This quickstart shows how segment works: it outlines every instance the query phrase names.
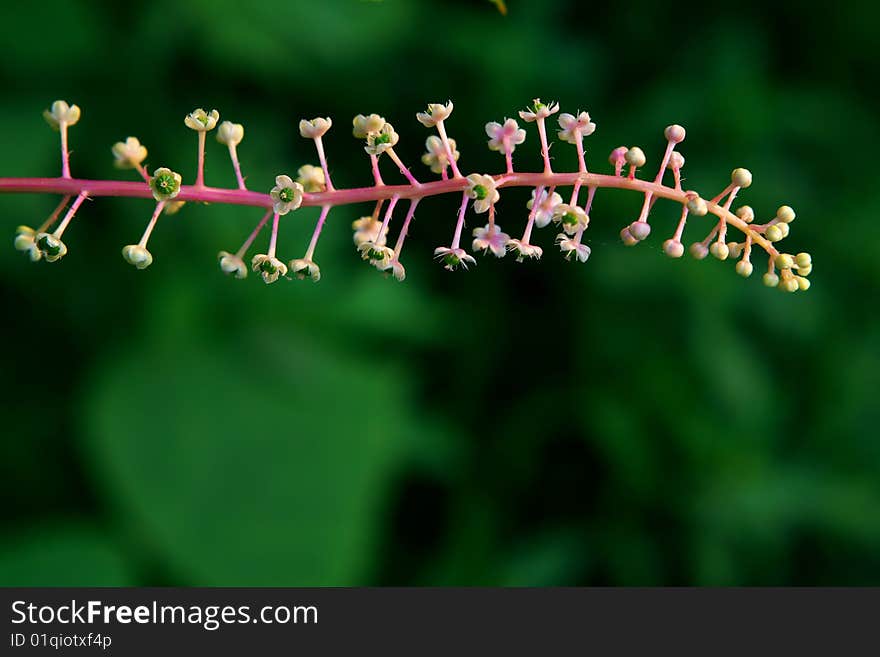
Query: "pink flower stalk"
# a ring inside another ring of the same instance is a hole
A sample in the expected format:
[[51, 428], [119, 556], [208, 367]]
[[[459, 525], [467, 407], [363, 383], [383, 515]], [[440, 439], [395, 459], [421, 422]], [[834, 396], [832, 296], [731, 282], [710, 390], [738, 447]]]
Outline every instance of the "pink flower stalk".
[[[555, 239], [565, 257], [584, 263], [591, 253], [583, 241], [596, 191], [601, 188], [630, 190], [643, 196], [639, 217], [620, 232], [624, 243], [634, 245], [650, 236], [649, 214], [657, 199], [668, 199], [682, 206], [675, 234], [663, 243], [663, 250], [673, 258], [683, 255], [682, 237], [689, 219], [711, 215], [716, 219], [709, 235], [689, 248], [695, 257], [737, 258], [736, 273], [748, 277], [752, 272], [751, 255], [756, 247], [765, 250], [769, 261], [764, 283], [788, 291], [808, 289], [812, 262], [808, 253], [783, 254], [774, 245], [788, 236], [795, 213], [789, 206], [781, 206], [772, 219], [759, 224], [751, 207], [731, 208], [738, 193], [751, 185], [752, 176], [745, 168], [733, 170], [730, 184], [708, 202], [695, 191], [681, 189], [681, 171], [685, 158], [675, 149], [685, 138], [685, 129], [674, 124], [665, 130], [667, 145], [654, 179], [641, 180], [636, 173], [648, 160], [640, 147], [618, 147], [609, 156], [614, 175], [593, 173], [588, 169], [583, 139], [596, 128], [588, 113], [560, 114], [557, 137], [577, 147], [578, 165], [576, 172], [554, 172], [551, 165], [546, 120], [560, 109], [536, 100], [531, 108], [518, 113], [523, 120], [537, 124], [543, 171], [532, 173], [515, 171], [511, 155], [527, 136], [513, 119], [485, 125], [490, 149], [504, 153], [506, 168], [503, 174], [463, 173], [456, 144], [447, 134], [445, 123], [452, 111], [452, 103], [431, 105], [416, 118], [438, 134], [429, 138], [425, 162], [441, 179], [421, 184], [393, 151], [400, 137], [384, 118], [376, 114], [355, 116], [352, 133], [365, 142], [373, 185], [339, 190], [333, 185], [322, 140], [333, 122], [327, 117], [300, 122], [300, 133], [314, 142], [320, 166], [302, 165], [297, 180], [281, 174], [268, 194], [247, 189], [236, 150], [244, 135], [244, 126], [226, 121], [219, 125], [216, 140], [227, 147], [238, 184], [233, 190], [204, 185], [206, 133], [218, 127], [219, 113], [197, 109], [185, 117], [185, 125], [198, 133], [198, 163], [194, 184], [185, 186], [180, 175], [162, 166], [149, 175], [143, 165], [147, 151], [134, 136], [112, 148], [117, 167], [138, 171], [143, 181], [85, 180], [71, 176], [68, 148], [68, 128], [79, 121], [80, 109], [58, 100], [45, 114], [47, 122], [61, 133], [62, 173], [58, 178], [0, 178], [0, 192], [37, 192], [61, 195], [61, 203], [38, 230], [19, 226], [14, 246], [34, 260], [55, 262], [68, 252], [60, 238], [87, 197], [93, 199], [109, 196], [154, 199], [157, 203], [141, 240], [122, 249], [125, 260], [142, 270], [153, 262], [146, 245], [162, 213], [176, 212], [186, 202], [225, 204], [260, 207], [264, 215], [236, 253], [221, 252], [218, 259], [222, 271], [241, 279], [247, 275], [244, 257], [271, 216], [273, 220], [268, 251], [254, 256], [250, 265], [269, 284], [287, 275], [288, 267], [276, 255], [280, 217], [304, 206], [319, 206], [321, 211], [303, 258], [290, 260], [290, 269], [296, 278], [321, 279], [313, 255], [331, 209], [342, 204], [372, 203], [373, 213], [356, 221], [354, 238], [364, 258], [401, 281], [406, 275], [400, 257], [416, 207], [424, 198], [453, 193], [462, 195], [451, 244], [434, 250], [447, 269], [465, 268], [476, 260], [460, 245], [470, 202], [477, 214], [488, 212], [488, 223], [473, 230], [472, 250], [502, 256], [509, 250], [520, 259], [542, 257], [542, 248], [534, 243], [534, 231], [556, 220], [564, 230]], [[535, 190], [522, 238], [512, 240], [494, 221], [501, 188], [526, 187]], [[400, 199], [407, 199], [410, 205], [393, 250], [385, 243], [394, 208]], [[379, 171], [380, 155], [387, 154], [407, 181], [404, 185], [385, 185]], [[72, 198], [76, 199], [54, 232], [47, 233]], [[565, 204], [556, 190], [571, 187], [570, 203]], [[674, 174], [672, 187], [662, 182], [667, 168]], [[583, 208], [577, 200], [584, 185], [589, 191]], [[743, 234], [740, 241], [727, 241], [732, 228]], [[377, 220], [385, 200], [389, 200], [381, 223]]]

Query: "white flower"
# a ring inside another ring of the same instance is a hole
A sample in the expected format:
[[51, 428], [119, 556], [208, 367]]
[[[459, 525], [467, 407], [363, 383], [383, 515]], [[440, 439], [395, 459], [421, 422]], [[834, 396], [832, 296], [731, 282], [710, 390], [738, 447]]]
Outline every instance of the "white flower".
[[301, 166], [298, 170], [297, 182], [302, 185], [305, 192], [313, 193], [326, 191], [326, 185], [323, 168], [308, 164]]
[[276, 213], [284, 215], [291, 211], [299, 208], [301, 204], [304, 191], [303, 186], [298, 182], [294, 182], [288, 175], [280, 175], [276, 177], [276, 184], [270, 191], [270, 196], [274, 203], [273, 208]]
[[489, 250], [498, 258], [506, 256], [506, 245], [510, 239], [509, 235], [501, 231], [500, 226], [488, 224], [482, 228], [474, 228], [473, 233], [474, 239], [472, 245], [473, 251], [483, 251], [484, 253]]
[[[425, 165], [430, 167], [431, 171], [439, 174], [449, 165], [447, 153], [444, 145], [441, 139], [436, 136], [431, 136], [426, 139], [426, 153], [422, 155], [421, 160]], [[458, 161], [460, 154], [457, 148], [456, 141], [450, 138], [448, 141], [454, 160]]]
[[182, 180], [181, 175], [165, 167], [160, 167], [154, 171], [154, 175], [150, 178], [149, 185], [156, 201], [167, 201], [176, 197], [179, 193]]
[[318, 117], [311, 120], [301, 120], [299, 124], [300, 133], [302, 137], [313, 139], [321, 137], [329, 130], [332, 125], [332, 121], [329, 117], [325, 118]]
[[426, 112], [417, 113], [416, 117], [418, 121], [427, 127], [432, 127], [443, 121], [451, 115], [454, 106], [451, 100], [445, 105], [438, 103], [432, 103], [428, 105]]
[[385, 122], [379, 132], [371, 132], [367, 134], [367, 146], [365, 146], [366, 152], [372, 155], [380, 155], [397, 144], [400, 138], [390, 123]]
[[468, 263], [476, 264], [476, 260], [470, 255], [466, 253], [464, 249], [460, 248], [442, 247], [437, 247], [434, 252], [434, 257], [442, 261], [446, 270], [453, 271], [460, 266], [466, 270]]
[[214, 129], [219, 119], [219, 113], [216, 109], [208, 113], [203, 108], [198, 108], [186, 116], [184, 121], [186, 126], [193, 130], [200, 132], [206, 132]]
[[265, 283], [270, 284], [278, 280], [279, 277], [287, 275], [288, 269], [286, 265], [278, 259], [265, 254], [258, 254], [253, 257], [251, 262], [253, 271], [260, 273]]
[[242, 124], [237, 124], [230, 121], [225, 121], [220, 124], [216, 137], [217, 141], [228, 146], [236, 146], [242, 141], [244, 134], [244, 128]]
[[364, 139], [370, 134], [380, 133], [386, 122], [384, 118], [376, 114], [371, 114], [367, 116], [360, 114], [353, 118], [353, 129], [352, 133], [355, 138]]
[[136, 137], [128, 137], [125, 142], [119, 142], [115, 143], [111, 150], [115, 159], [114, 163], [117, 168], [124, 169], [131, 169], [140, 166], [147, 156], [148, 152], [146, 148], [139, 141]]
[[290, 269], [296, 277], [297, 279], [302, 280], [309, 278], [314, 282], [318, 282], [321, 277], [320, 269], [318, 265], [311, 260], [302, 258], [300, 259], [295, 259], [290, 262]]
[[62, 123], [68, 126], [74, 125], [79, 121], [81, 114], [80, 108], [76, 105], [69, 105], [66, 101], [60, 100], [56, 100], [52, 105], [50, 109], [44, 111], [43, 116], [49, 125], [57, 130]]
[[564, 233], [557, 234], [556, 241], [567, 260], [570, 260], [573, 254], [579, 262], [586, 262], [590, 255], [591, 251], [590, 247], [584, 244], [579, 243], [575, 238], [570, 237]]
[[145, 247], [138, 244], [123, 246], [122, 253], [123, 258], [130, 264], [141, 270], [150, 266], [153, 261], [153, 257]]
[[[353, 241], [357, 247], [366, 242], [374, 242], [380, 245], [384, 245], [386, 241], [386, 237], [389, 231], [388, 225], [382, 231], [383, 222], [370, 216], [364, 216], [351, 223], [354, 230]], [[380, 237], [380, 230], [382, 233]]]
[[42, 253], [35, 243], [35, 231], [31, 228], [27, 226], [18, 226], [16, 230], [16, 236], [14, 240], [14, 248], [21, 252], [27, 252], [31, 260], [35, 262], [42, 258]]
[[511, 153], [515, 151], [516, 145], [521, 144], [525, 141], [526, 135], [526, 131], [520, 128], [515, 120], [511, 118], [507, 118], [503, 125], [496, 122], [490, 122], [486, 124], [485, 131], [490, 138], [488, 142], [489, 149], [495, 151], [505, 151], [508, 147]]
[[555, 207], [553, 214], [553, 220], [560, 223], [565, 233], [573, 235], [580, 229], [586, 228], [589, 222], [589, 217], [583, 208], [562, 203]]
[[218, 255], [218, 262], [221, 269], [225, 274], [231, 275], [238, 279], [242, 279], [246, 278], [248, 272], [247, 267], [243, 260], [238, 256], [221, 250]]
[[35, 244], [41, 253], [42, 257], [48, 262], [54, 262], [65, 256], [68, 250], [66, 246], [62, 240], [51, 233], [42, 232], [36, 234], [34, 238]]
[[519, 239], [511, 239], [507, 245], [507, 249], [512, 252], [516, 253], [517, 257], [517, 262], [522, 262], [526, 258], [540, 259], [543, 252], [540, 247], [526, 243]]
[[519, 112], [520, 118], [528, 122], [533, 122], [539, 119], [545, 119], [559, 110], [559, 106], [558, 103], [552, 102], [548, 105], [541, 102], [540, 99], [533, 99], [533, 107]]
[[390, 271], [393, 276], [398, 282], [402, 282], [405, 280], [406, 274], [404, 266], [399, 261], [397, 258], [393, 258], [383, 270], [387, 272]]
[[389, 267], [391, 262], [394, 258], [394, 251], [387, 246], [370, 241], [366, 241], [357, 246], [363, 260], [368, 261], [379, 270], [384, 270]]
[[[562, 203], [562, 197], [556, 192], [549, 194], [547, 189], [543, 189], [538, 203], [538, 207], [535, 214], [534, 222], [536, 227], [542, 228], [548, 225], [552, 219], [556, 207]], [[532, 190], [532, 200], [527, 202], [527, 207], [530, 211], [534, 206], [536, 190]]]
[[468, 185], [464, 193], [470, 198], [474, 199], [473, 207], [476, 213], [482, 213], [486, 211], [499, 200], [500, 195], [496, 188], [495, 180], [490, 175], [472, 174], [467, 177]]
[[559, 114], [558, 122], [561, 129], [557, 134], [560, 139], [572, 144], [576, 144], [578, 132], [582, 137], [591, 135], [596, 130], [596, 124], [590, 121], [590, 115], [586, 112], [580, 112], [576, 117], [568, 113]]

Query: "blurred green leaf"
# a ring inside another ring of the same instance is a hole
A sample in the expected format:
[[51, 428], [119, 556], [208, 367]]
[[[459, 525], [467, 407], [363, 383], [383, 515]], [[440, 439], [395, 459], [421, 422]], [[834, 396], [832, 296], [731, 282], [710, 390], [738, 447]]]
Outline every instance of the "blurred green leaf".
[[92, 450], [109, 491], [116, 491], [116, 505], [123, 521], [136, 528], [157, 551], [165, 556], [188, 583], [203, 585], [346, 585], [363, 581], [375, 559], [374, 548], [383, 514], [386, 480], [404, 452], [406, 438], [418, 429], [400, 401], [406, 398], [405, 380], [375, 358], [360, 362], [327, 353], [293, 333], [281, 334], [270, 329], [254, 337], [257, 342], [238, 354], [191, 339], [166, 350], [148, 346], [113, 363], [99, 380], [92, 403]]
[[134, 584], [129, 568], [122, 553], [106, 534], [83, 525], [68, 525], [54, 524], [22, 535], [12, 543], [4, 545], [0, 551], [0, 586], [130, 586]]

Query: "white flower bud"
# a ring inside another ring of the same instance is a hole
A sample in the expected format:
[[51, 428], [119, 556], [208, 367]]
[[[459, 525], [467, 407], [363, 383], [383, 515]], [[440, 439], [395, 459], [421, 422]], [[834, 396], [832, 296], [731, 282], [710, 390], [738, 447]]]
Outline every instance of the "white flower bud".
[[131, 244], [122, 248], [122, 257], [130, 264], [141, 270], [150, 266], [153, 262], [153, 258], [149, 251], [144, 247], [138, 244]]
[[236, 146], [242, 141], [244, 134], [244, 128], [242, 124], [237, 124], [230, 121], [224, 121], [219, 126], [216, 137], [217, 141], [228, 146]]
[[744, 168], [736, 168], [731, 175], [731, 180], [737, 187], [746, 188], [750, 186], [752, 182], [752, 175], [750, 171]]

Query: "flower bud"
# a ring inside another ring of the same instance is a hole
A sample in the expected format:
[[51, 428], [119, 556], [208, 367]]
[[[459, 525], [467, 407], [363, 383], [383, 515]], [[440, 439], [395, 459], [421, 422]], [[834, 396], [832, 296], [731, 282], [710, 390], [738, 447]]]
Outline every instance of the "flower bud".
[[752, 175], [750, 171], [744, 168], [738, 168], [733, 170], [731, 177], [732, 183], [738, 187], [745, 188], [749, 187], [752, 182]]
[[663, 247], [662, 247], [667, 256], [674, 258], [681, 258], [684, 252], [684, 247], [681, 242], [670, 238], [663, 242]]
[[651, 231], [650, 224], [644, 221], [636, 221], [631, 223], [628, 228], [629, 232], [636, 240], [641, 241], [647, 238]]
[[701, 260], [707, 257], [709, 251], [708, 247], [701, 242], [696, 242], [689, 247], [689, 251], [692, 256], [696, 259]]
[[768, 272], [763, 275], [762, 280], [763, 284], [768, 287], [776, 287], [779, 283], [779, 278], [777, 274]]
[[244, 134], [244, 128], [242, 124], [237, 124], [230, 121], [224, 121], [219, 126], [216, 137], [217, 141], [228, 146], [236, 146], [242, 141]]
[[646, 162], [646, 156], [640, 147], [632, 147], [625, 153], [625, 159], [628, 165], [638, 168], [644, 166]]
[[122, 253], [123, 258], [130, 264], [141, 270], [150, 266], [153, 260], [152, 256], [146, 248], [138, 244], [123, 246]]
[[709, 249], [710, 253], [716, 258], [720, 260], [726, 260], [729, 255], [729, 250], [727, 246], [724, 242], [719, 242], [717, 241], [712, 243]]
[[751, 262], [745, 260], [741, 260], [736, 263], [735, 269], [737, 274], [744, 277], [750, 277], [753, 271], [753, 266]]
[[793, 266], [794, 262], [791, 255], [782, 253], [784, 254], [778, 254], [775, 260], [775, 265], [780, 269], [784, 270], [789, 269]]
[[675, 124], [667, 127], [664, 132], [666, 139], [670, 142], [677, 144], [684, 141], [686, 134], [685, 128], [679, 125]]
[[795, 212], [790, 206], [784, 205], [779, 207], [776, 214], [776, 217], [779, 221], [787, 224], [792, 222], [795, 218]]

